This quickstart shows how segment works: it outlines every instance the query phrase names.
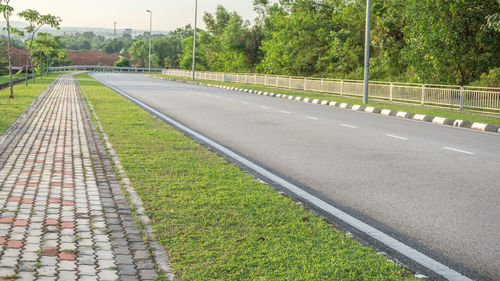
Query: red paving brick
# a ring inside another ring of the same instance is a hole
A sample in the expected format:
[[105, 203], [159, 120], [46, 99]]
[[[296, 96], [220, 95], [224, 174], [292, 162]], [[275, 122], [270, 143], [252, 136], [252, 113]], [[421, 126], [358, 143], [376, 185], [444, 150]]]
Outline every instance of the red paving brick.
[[33, 204], [34, 200], [35, 199], [23, 199], [21, 202], [21, 204]]
[[58, 225], [59, 221], [58, 223], [58, 220], [52, 219], [47, 219], [45, 222], [46, 225], [51, 226]]
[[13, 197], [9, 197], [8, 202], [19, 202], [21, 201], [21, 197], [17, 196], [11, 196]]
[[21, 240], [8, 240], [6, 244], [7, 244], [7, 248], [22, 248], [23, 246], [23, 241]]
[[58, 254], [58, 248], [54, 247], [44, 247], [46, 248], [42, 248], [41, 256], [57, 256]]
[[0, 223], [11, 223], [13, 222], [13, 218], [9, 217], [3, 217], [1, 218], [0, 219]]
[[72, 184], [63, 184], [63, 188], [72, 188], [75, 186]]
[[61, 200], [56, 198], [49, 198], [48, 202], [51, 203], [61, 203]]
[[6, 241], [6, 237], [0, 237], [0, 245], [4, 245], [5, 244], [7, 240]]
[[62, 222], [61, 225], [62, 228], [73, 228], [75, 227], [75, 223], [73, 222]]
[[28, 220], [18, 220], [14, 221], [13, 225], [16, 226], [26, 226], [30, 223], [29, 222]]
[[74, 253], [70, 252], [62, 252], [59, 254], [59, 258], [62, 260], [67, 260], [72, 261], [76, 259], [76, 255]]
[[64, 206], [74, 206], [75, 204], [75, 202], [73, 201], [63, 201], [62, 204]]

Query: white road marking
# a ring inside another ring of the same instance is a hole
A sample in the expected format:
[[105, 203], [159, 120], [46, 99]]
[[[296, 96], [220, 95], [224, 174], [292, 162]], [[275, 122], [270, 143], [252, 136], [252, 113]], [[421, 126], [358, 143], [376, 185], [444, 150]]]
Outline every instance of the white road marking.
[[397, 135], [386, 134], [387, 137], [395, 138], [398, 139], [403, 140], [407, 140], [409, 139], [405, 137], [395, 136]]
[[91, 75], [95, 79], [133, 102], [139, 106], [149, 111], [161, 119], [182, 131], [190, 134], [194, 137], [234, 159], [243, 165], [276, 183], [303, 200], [310, 202], [311, 204], [364, 233], [383, 244], [425, 267], [449, 280], [466, 281], [473, 281], [471, 279], [409, 246], [387, 234], [377, 229], [335, 207], [286, 180], [234, 152], [220, 144], [180, 123], [140, 101], [132, 97], [115, 87]]
[[310, 116], [306, 116], [305, 118], [313, 120], [319, 120], [319, 118], [314, 117]]
[[250, 104], [248, 102], [244, 101], [241, 102], [244, 104]]
[[270, 107], [264, 106], [259, 106], [260, 108], [265, 109], [270, 109]]
[[358, 129], [356, 128], [358, 127], [350, 125], [346, 124], [341, 124], [341, 126], [354, 129]]
[[443, 149], [445, 149], [457, 152], [462, 153], [469, 155], [475, 155], [475, 153], [470, 152], [459, 149], [457, 149], [449, 147], [443, 147]]
[[292, 113], [287, 111], [281, 110], [280, 113], [289, 114], [290, 114]]

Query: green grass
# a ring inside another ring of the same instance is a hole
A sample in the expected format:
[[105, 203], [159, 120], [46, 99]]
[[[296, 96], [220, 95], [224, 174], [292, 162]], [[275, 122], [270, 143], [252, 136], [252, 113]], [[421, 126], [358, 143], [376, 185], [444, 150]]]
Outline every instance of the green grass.
[[9, 99], [9, 88], [0, 90], [0, 134], [10, 127], [13, 122], [18, 118], [35, 98], [43, 92], [43, 90], [59, 75], [56, 73], [48, 75], [48, 77], [38, 78], [34, 81], [30, 80], [27, 87], [22, 83], [14, 86], [14, 99]]
[[[431, 107], [423, 107], [419, 105], [391, 103], [383, 100], [370, 99], [368, 106], [376, 107], [393, 110], [440, 117], [477, 122], [496, 125], [500, 126], [500, 113], [496, 113], [484, 112], [484, 113], [465, 111], [460, 111], [451, 109]], [[208, 83], [227, 86], [250, 89], [260, 91], [272, 92], [282, 94], [293, 95], [302, 97], [306, 97], [314, 99], [320, 99], [352, 104], [362, 104], [362, 98], [343, 96], [332, 94], [322, 93], [307, 91], [303, 91], [261, 86], [251, 84], [222, 82], [209, 80], [196, 80], [197, 82]], [[150, 76], [164, 77], [177, 80], [186, 81], [191, 81], [191, 79], [184, 77], [161, 75], [152, 75]]]
[[[0, 76], [0, 84], [8, 83], [9, 81], [9, 75], [2, 75], [4, 76]], [[19, 74], [13, 74], [13, 81], [16, 81], [24, 78], [25, 76], [25, 74], [23, 73]]]
[[143, 200], [145, 208], [161, 244], [165, 246], [171, 259], [171, 265], [181, 280], [400, 280], [413, 279], [412, 273], [347, 236], [316, 215], [290, 199], [281, 195], [269, 186], [258, 181], [234, 165], [185, 136], [86, 75], [79, 75], [78, 78], [114, 147], [133, 186]]

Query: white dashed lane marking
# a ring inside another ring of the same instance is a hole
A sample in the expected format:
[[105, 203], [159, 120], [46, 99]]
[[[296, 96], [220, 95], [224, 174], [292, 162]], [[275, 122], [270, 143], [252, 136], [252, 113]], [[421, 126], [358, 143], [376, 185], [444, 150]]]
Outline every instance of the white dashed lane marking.
[[464, 150], [448, 147], [443, 147], [443, 149], [444, 149], [457, 152], [469, 155], [475, 155], [475, 153], [469, 152]]
[[259, 106], [260, 108], [265, 109], [270, 109], [270, 107], [264, 106]]
[[289, 114], [291, 114], [291, 112], [282, 110], [281, 109], [280, 113]]
[[306, 116], [305, 118], [313, 120], [319, 120], [319, 118], [314, 117], [310, 116]]
[[408, 140], [408, 138], [394, 135], [390, 134], [386, 134], [387, 137], [389, 137], [401, 140]]
[[357, 127], [355, 126], [350, 125], [346, 124], [341, 124], [341, 126], [353, 129], [357, 129]]

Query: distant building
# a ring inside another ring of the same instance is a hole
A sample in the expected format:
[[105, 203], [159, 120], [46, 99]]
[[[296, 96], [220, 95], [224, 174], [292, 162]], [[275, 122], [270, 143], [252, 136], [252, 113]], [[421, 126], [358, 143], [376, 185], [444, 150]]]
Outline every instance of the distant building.
[[[97, 50], [87, 51], [68, 51], [69, 60], [71, 60], [71, 65], [97, 65], [101, 64], [105, 66], [114, 66], [114, 63], [120, 59], [121, 55], [113, 54], [107, 54]], [[130, 56], [126, 55], [125, 56], [130, 59]]]
[[[31, 70], [31, 63], [27, 63], [28, 59], [27, 54], [28, 56], [28, 50], [26, 49], [20, 50], [13, 46], [11, 46], [11, 59], [13, 72], [22, 69], [26, 69], [27, 64], [28, 66], [28, 70]], [[7, 58], [8, 54], [7, 53], [8, 47], [4, 45], [3, 49], [5, 58]], [[30, 59], [29, 62], [31, 62]]]

